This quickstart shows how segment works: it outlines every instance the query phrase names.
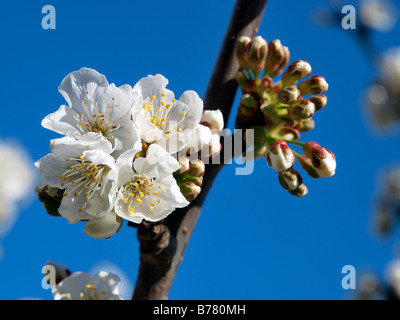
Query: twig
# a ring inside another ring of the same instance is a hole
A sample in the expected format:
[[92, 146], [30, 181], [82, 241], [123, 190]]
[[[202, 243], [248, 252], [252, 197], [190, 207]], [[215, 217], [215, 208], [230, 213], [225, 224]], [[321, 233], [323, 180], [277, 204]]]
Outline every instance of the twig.
[[[144, 223], [138, 226], [138, 239], [141, 245], [140, 250], [140, 265], [136, 285], [132, 299], [151, 300], [167, 299], [169, 291], [189, 240], [198, 219], [203, 204], [214, 180], [225, 162], [221, 158], [220, 165], [210, 164], [206, 166], [203, 182], [202, 191], [196, 199], [192, 201], [188, 207], [176, 210], [161, 223]], [[208, 86], [204, 99], [205, 109], [220, 109], [224, 116], [225, 123], [227, 123], [237, 89], [237, 85], [235, 79], [239, 66], [234, 53], [235, 40], [243, 35], [252, 37], [256, 34], [264, 12], [267, 0], [237, 0]]]

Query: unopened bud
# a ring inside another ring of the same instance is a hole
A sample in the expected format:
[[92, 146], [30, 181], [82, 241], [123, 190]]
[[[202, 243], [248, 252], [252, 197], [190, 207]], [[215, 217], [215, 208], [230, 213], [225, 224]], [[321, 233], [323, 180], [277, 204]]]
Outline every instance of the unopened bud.
[[290, 193], [291, 194], [298, 197], [303, 197], [308, 194], [308, 189], [304, 184], [300, 184], [295, 190], [289, 191]]
[[308, 158], [311, 158], [313, 151], [314, 150], [320, 148], [320, 145], [316, 142], [311, 141], [304, 144], [302, 148], [303, 150], [304, 155]]
[[266, 76], [260, 80], [259, 87], [259, 92], [260, 96], [263, 96], [264, 93], [268, 92], [273, 89], [274, 83], [273, 85], [273, 81], [270, 77]]
[[118, 216], [114, 211], [107, 212], [107, 214], [100, 218], [92, 218], [86, 223], [86, 227], [84, 228], [84, 232], [89, 236], [100, 239], [101, 238], [109, 238], [113, 235], [119, 231], [122, 225], [123, 219]]
[[292, 167], [295, 161], [295, 157], [292, 151], [285, 141], [278, 140], [273, 143], [270, 148], [267, 155], [267, 161], [270, 166], [279, 172], [288, 169]]
[[323, 76], [315, 75], [306, 80], [301, 82], [298, 86], [299, 89], [302, 95], [311, 94], [320, 94], [325, 93], [328, 89], [328, 84]]
[[295, 85], [297, 81], [306, 77], [311, 74], [312, 70], [310, 64], [307, 62], [302, 60], [298, 60], [289, 65], [289, 66], [285, 72], [283, 74], [281, 80], [284, 87]]
[[300, 92], [296, 86], [290, 86], [278, 92], [278, 100], [282, 103], [287, 104], [291, 104], [295, 102], [296, 102], [300, 95]]
[[315, 107], [315, 110], [318, 111], [322, 109], [322, 108], [326, 106], [327, 102], [327, 96], [325, 95], [321, 95], [317, 96], [314, 96], [309, 98], [310, 101], [314, 103]]
[[251, 40], [252, 39], [246, 36], [241, 36], [236, 42], [236, 57], [238, 58], [239, 64], [242, 69], [246, 70], [250, 69], [249, 63], [248, 60], [248, 54], [250, 46]]
[[192, 159], [194, 160], [190, 160], [189, 170], [189, 174], [193, 177], [202, 177], [204, 174], [205, 170], [205, 166], [204, 162], [199, 159]]
[[283, 46], [279, 40], [274, 40], [269, 43], [268, 50], [267, 58], [265, 64], [265, 71], [272, 79], [282, 73], [283, 70], [286, 66], [290, 59], [290, 53], [288, 48]]
[[312, 163], [310, 158], [308, 158], [305, 156], [301, 156], [297, 158], [302, 168], [313, 178], [318, 178], [320, 177]]
[[315, 125], [315, 121], [312, 119], [311, 118], [307, 119], [301, 120], [296, 123], [295, 128], [299, 130], [301, 132], [306, 132], [311, 130], [314, 129]]
[[302, 120], [310, 118], [314, 115], [315, 111], [315, 106], [309, 99], [305, 99], [294, 105], [290, 105], [288, 108], [288, 116], [295, 120]]
[[178, 169], [177, 173], [181, 174], [189, 171], [190, 167], [190, 161], [188, 157], [181, 155], [178, 160], [178, 161], [182, 168]]
[[265, 65], [265, 59], [267, 56], [268, 49], [268, 45], [266, 41], [260, 36], [256, 36], [258, 37], [253, 38], [250, 45], [248, 59], [248, 63], [251, 70], [255, 72], [260, 72], [264, 69]]
[[179, 185], [181, 193], [183, 194], [187, 201], [191, 201], [195, 199], [200, 193], [201, 191], [201, 187], [197, 185], [193, 182], [186, 182]]
[[312, 164], [313, 164], [317, 172], [320, 177], [330, 177], [334, 175], [335, 173], [336, 166], [336, 162], [335, 155], [330, 151], [324, 148], [320, 147], [320, 148], [313, 149], [313, 151], [311, 157]]
[[297, 189], [302, 182], [302, 178], [298, 172], [297, 171], [293, 169], [288, 169], [290, 170], [285, 170], [280, 172], [278, 176], [280, 185], [286, 190], [291, 191]]
[[224, 121], [223, 116], [220, 110], [205, 110], [199, 123], [210, 128], [213, 133], [220, 133], [224, 127]]
[[284, 126], [278, 130], [277, 135], [278, 137], [279, 135], [280, 139], [289, 140], [296, 140], [300, 138], [300, 134], [298, 130], [295, 128], [288, 126]]

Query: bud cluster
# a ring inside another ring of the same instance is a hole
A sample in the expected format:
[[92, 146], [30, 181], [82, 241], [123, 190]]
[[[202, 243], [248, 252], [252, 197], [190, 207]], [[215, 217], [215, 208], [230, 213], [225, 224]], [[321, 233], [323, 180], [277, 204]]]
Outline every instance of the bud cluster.
[[[242, 36], [236, 41], [236, 55], [238, 59], [240, 68], [236, 77], [237, 82], [242, 91], [236, 122], [236, 126], [241, 129], [258, 128], [262, 127], [265, 133], [262, 139], [257, 139], [257, 143], [261, 144], [264, 149], [269, 150], [261, 155], [266, 157], [268, 164], [278, 172], [280, 185], [292, 194], [298, 196], [304, 196], [308, 191], [299, 173], [293, 167], [296, 157], [301, 166], [310, 176], [315, 178], [332, 176], [335, 172], [336, 164], [335, 157], [332, 152], [313, 142], [305, 143], [299, 141], [301, 133], [312, 130], [316, 124], [312, 118], [315, 113], [326, 106], [328, 85], [324, 77], [319, 75], [311, 75], [312, 69], [309, 63], [304, 60], [296, 60], [290, 64], [290, 50], [278, 40], [274, 40], [269, 43], [260, 36], [253, 38]], [[288, 143], [304, 147], [301, 155], [289, 147]], [[259, 151], [261, 146], [254, 145]]]
[[203, 181], [203, 177], [205, 170], [205, 164], [201, 160], [198, 159], [194, 160], [188, 160], [187, 170], [185, 171], [176, 172], [174, 175], [181, 192], [189, 202], [193, 200], [200, 194]]

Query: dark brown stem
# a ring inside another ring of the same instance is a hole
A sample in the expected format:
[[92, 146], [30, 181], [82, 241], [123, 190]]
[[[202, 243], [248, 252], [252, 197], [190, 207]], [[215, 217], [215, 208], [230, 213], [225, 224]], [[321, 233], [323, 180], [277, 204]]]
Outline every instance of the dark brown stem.
[[[203, 181], [202, 191], [196, 199], [192, 201], [188, 207], [176, 210], [163, 221], [159, 223], [143, 223], [138, 226], [138, 239], [140, 243], [140, 265], [136, 285], [132, 299], [151, 300], [167, 299], [169, 291], [191, 235], [200, 214], [202, 206], [218, 173], [223, 166], [223, 158], [219, 164], [207, 164]], [[237, 91], [236, 76], [239, 66], [234, 52], [235, 42], [237, 38], [243, 35], [254, 37], [258, 30], [265, 8], [267, 0], [237, 0], [214, 68], [209, 83], [204, 99], [205, 109], [220, 109], [224, 116], [225, 123], [227, 123], [235, 96]]]

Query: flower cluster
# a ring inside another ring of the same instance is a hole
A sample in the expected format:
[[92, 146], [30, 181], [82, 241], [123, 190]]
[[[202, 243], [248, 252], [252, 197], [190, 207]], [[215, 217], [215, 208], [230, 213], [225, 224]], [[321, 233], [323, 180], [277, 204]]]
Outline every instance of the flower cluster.
[[187, 206], [200, 192], [201, 181], [197, 179], [197, 188], [188, 192], [181, 182], [181, 175], [194, 174], [196, 179], [204, 174], [204, 166], [201, 173], [190, 171], [193, 161], [202, 162], [197, 158], [204, 155], [211, 156], [220, 151], [219, 134], [223, 127], [223, 120], [219, 111], [203, 111], [203, 103], [195, 91], [185, 91], [179, 99], [175, 99], [174, 93], [166, 88], [168, 81], [163, 75], [148, 76], [141, 79], [133, 88], [129, 85], [117, 86], [108, 83], [105, 76], [92, 69], [84, 68], [69, 74], [61, 83], [59, 90], [68, 103], [43, 119], [42, 126], [64, 136], [50, 142], [50, 153], [35, 163], [41, 174], [41, 181], [37, 190], [40, 198], [49, 214], [64, 216], [71, 223], [86, 221], [85, 233], [96, 238], [108, 238], [119, 230], [124, 219], [140, 224], [143, 219], [149, 221], [158, 221], [163, 219], [176, 209]]
[[[315, 124], [312, 118], [314, 113], [324, 108], [327, 103], [327, 97], [324, 93], [328, 90], [328, 85], [324, 77], [317, 75], [311, 75], [312, 71], [310, 64], [302, 59], [289, 64], [290, 54], [289, 49], [281, 44], [280, 40], [273, 40], [269, 44], [260, 36], [253, 38], [242, 36], [236, 41], [236, 54], [241, 69], [237, 75], [237, 81], [243, 93], [239, 104], [236, 127], [243, 129], [254, 129], [254, 151], [255, 157], [265, 157], [269, 165], [277, 171], [281, 186], [292, 194], [301, 197], [308, 193], [308, 189], [304, 184], [301, 175], [292, 167], [297, 158], [302, 168], [313, 178], [330, 177], [335, 173], [336, 161], [333, 153], [314, 142], [299, 142], [300, 133], [312, 130]], [[290, 148], [288, 143], [301, 146], [303, 154], [299, 154]], [[281, 77], [277, 81], [273, 79], [277, 77]]]

